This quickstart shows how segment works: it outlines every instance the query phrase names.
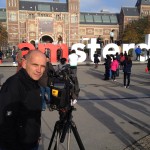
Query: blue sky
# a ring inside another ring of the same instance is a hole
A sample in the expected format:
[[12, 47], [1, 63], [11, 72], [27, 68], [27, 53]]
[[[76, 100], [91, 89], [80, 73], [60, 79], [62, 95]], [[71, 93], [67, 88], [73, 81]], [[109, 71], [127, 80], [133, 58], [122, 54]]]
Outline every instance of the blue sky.
[[[118, 12], [116, 13], [120, 12], [121, 7], [124, 6], [134, 7], [136, 3], [137, 0], [80, 0], [80, 11], [85, 12], [100, 12], [102, 10], [107, 10], [111, 12]], [[6, 0], [1, 0], [0, 4], [0, 8], [5, 7], [6, 7]], [[66, 2], [66, 0], [60, 0], [60, 2]], [[54, 1], [52, 0], [42, 0], [45, 1]]]

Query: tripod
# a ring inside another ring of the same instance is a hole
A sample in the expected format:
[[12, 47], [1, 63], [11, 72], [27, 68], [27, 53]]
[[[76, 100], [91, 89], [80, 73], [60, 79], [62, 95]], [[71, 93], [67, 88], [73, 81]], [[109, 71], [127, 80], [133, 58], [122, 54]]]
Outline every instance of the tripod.
[[68, 131], [67, 146], [67, 150], [71, 149], [70, 148], [70, 141], [71, 131], [72, 131], [77, 142], [80, 149], [81, 150], [85, 150], [85, 149], [82, 142], [78, 132], [77, 129], [76, 125], [75, 124], [72, 120], [73, 116], [72, 115], [72, 111], [76, 109], [72, 106], [70, 106], [70, 108], [66, 110], [65, 109], [59, 110], [60, 120], [56, 121], [52, 135], [49, 145], [48, 150], [52, 150], [51, 149], [53, 142], [55, 136], [56, 138], [56, 140], [54, 146], [54, 150], [59, 150], [59, 143], [63, 143], [65, 139], [66, 134]]

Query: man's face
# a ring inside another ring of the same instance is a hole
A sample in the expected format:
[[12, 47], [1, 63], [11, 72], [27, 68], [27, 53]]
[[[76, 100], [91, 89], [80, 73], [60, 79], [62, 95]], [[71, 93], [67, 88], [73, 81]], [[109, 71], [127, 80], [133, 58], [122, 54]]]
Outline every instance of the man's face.
[[40, 53], [35, 54], [37, 53], [33, 54], [32, 54], [30, 58], [28, 60], [24, 60], [23, 64], [23, 68], [26, 69], [27, 72], [30, 77], [34, 80], [39, 80], [43, 74], [44, 70], [45, 72], [46, 61], [46, 57]]

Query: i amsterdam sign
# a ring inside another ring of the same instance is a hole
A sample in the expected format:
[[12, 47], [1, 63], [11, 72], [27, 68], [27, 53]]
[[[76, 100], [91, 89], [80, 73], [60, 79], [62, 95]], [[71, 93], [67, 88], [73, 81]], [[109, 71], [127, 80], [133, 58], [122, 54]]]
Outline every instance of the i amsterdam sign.
[[[68, 58], [68, 46], [65, 44], [55, 44], [49, 43], [45, 44], [39, 43], [38, 46], [38, 50], [43, 51], [41, 52], [45, 53], [45, 49], [50, 49], [51, 62], [53, 63], [57, 62], [57, 50], [60, 49], [62, 50], [62, 56], [60, 57]], [[133, 57], [135, 56], [135, 52], [134, 49], [140, 46], [141, 49], [149, 50], [150, 48], [150, 34], [147, 34], [145, 37], [145, 43], [136, 44], [134, 43], [126, 44], [122, 44], [122, 52], [124, 53], [126, 50], [127, 54], [129, 50], [132, 49], [133, 49]], [[106, 55], [115, 55], [117, 51], [119, 53], [120, 53], [120, 49], [117, 44], [111, 43], [109, 44], [108, 44], [102, 49], [101, 56], [102, 58], [106, 58]], [[85, 61], [87, 56], [85, 52], [77, 49], [84, 49], [86, 45], [82, 44], [83, 43], [77, 43], [73, 45], [72, 44], [71, 50], [76, 50], [76, 54], [80, 56], [79, 57], [78, 62], [83, 62]], [[87, 43], [87, 47], [89, 50], [89, 56], [92, 62], [93, 60], [94, 62], [94, 58], [93, 56], [96, 50], [96, 49], [100, 48], [100, 44], [97, 44], [96, 42], [96, 38], [92, 38], [90, 41], [92, 42], [88, 44]], [[19, 49], [24, 49], [22, 48], [27, 47], [31, 50], [35, 50], [35, 47], [30, 43], [21, 43], [18, 45]], [[140, 58], [140, 61], [146, 61], [147, 59], [146, 51]], [[110, 50], [111, 49], [113, 50]]]

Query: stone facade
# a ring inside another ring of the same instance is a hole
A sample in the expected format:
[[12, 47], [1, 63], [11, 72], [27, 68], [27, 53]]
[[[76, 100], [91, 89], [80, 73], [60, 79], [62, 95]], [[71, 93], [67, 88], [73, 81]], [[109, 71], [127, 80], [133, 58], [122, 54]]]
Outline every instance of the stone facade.
[[6, 0], [6, 23], [2, 23], [7, 26], [8, 36], [9, 37], [8, 42], [10, 46], [17, 45], [21, 42], [25, 40], [34, 44], [39, 42], [46, 43], [50, 42], [51, 43], [57, 43], [59, 35], [61, 36], [63, 40], [62, 42], [70, 46], [75, 43], [79, 42], [83, 42], [82, 39], [87, 38], [96, 38], [100, 35], [102, 36], [105, 43], [109, 43], [109, 34], [111, 30], [115, 29], [115, 35], [114, 40], [120, 40], [122, 36], [123, 31], [125, 27], [129, 22], [137, 19], [142, 16], [150, 15], [150, 2], [146, 4], [145, 0], [138, 0], [135, 7], [122, 7], [120, 13], [112, 13], [103, 11], [98, 13], [90, 13], [80, 12], [80, 0], [68, 0], [65, 4], [58, 1], [60, 0], [55, 0], [52, 2], [42, 2], [30, 0]]

